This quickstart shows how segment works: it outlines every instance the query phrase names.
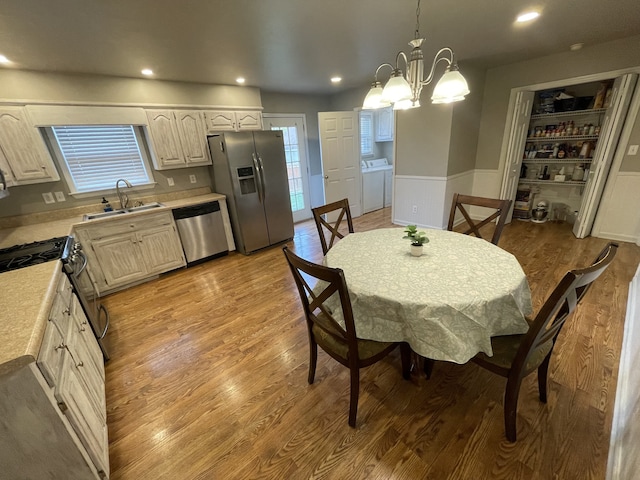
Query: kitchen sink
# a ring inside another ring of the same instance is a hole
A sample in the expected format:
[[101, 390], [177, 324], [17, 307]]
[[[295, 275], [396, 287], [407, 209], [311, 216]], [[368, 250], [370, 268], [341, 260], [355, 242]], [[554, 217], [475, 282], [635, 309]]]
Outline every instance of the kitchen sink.
[[146, 204], [125, 209], [121, 209], [104, 212], [93, 213], [84, 215], [83, 220], [85, 221], [104, 218], [147, 210], [165, 206], [161, 203], [157, 202], [151, 202], [153, 203]]
[[161, 203], [157, 202], [153, 202], [151, 203], [133, 207], [126, 209], [126, 212], [137, 212], [160, 207], [165, 206]]

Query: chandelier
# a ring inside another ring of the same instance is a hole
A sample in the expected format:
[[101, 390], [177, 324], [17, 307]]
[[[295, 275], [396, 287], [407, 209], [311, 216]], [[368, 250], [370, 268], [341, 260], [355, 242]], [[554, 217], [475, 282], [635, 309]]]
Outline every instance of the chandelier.
[[[393, 105], [394, 110], [400, 110], [419, 107], [422, 88], [433, 81], [436, 65], [442, 61], [447, 64], [445, 72], [435, 86], [431, 99], [434, 104], [457, 102], [463, 100], [466, 95], [470, 93], [466, 80], [460, 73], [452, 50], [447, 47], [440, 49], [435, 56], [428, 76], [424, 80], [424, 59], [421, 46], [425, 39], [420, 37], [419, 30], [420, 0], [418, 0], [416, 12], [416, 27], [414, 39], [408, 43], [413, 48], [408, 59], [404, 52], [400, 51], [397, 55], [395, 67], [388, 63], [381, 64], [376, 70], [373, 82], [363, 104], [363, 109], [375, 109]], [[390, 67], [392, 71], [389, 79], [384, 87], [378, 79], [378, 74], [383, 67]], [[406, 68], [406, 74], [400, 69], [399, 62], [402, 57]]]

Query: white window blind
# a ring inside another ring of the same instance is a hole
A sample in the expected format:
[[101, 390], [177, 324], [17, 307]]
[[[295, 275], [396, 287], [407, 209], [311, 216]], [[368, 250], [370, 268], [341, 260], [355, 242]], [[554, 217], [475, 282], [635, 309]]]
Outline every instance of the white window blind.
[[369, 112], [361, 112], [360, 117], [360, 138], [361, 156], [373, 155], [373, 115]]
[[135, 129], [132, 125], [99, 125], [97, 126], [59, 126], [51, 127], [61, 153], [67, 166], [75, 188], [75, 193], [91, 192], [112, 189], [118, 179], [125, 178], [133, 185], [151, 184], [147, 164], [142, 155]]

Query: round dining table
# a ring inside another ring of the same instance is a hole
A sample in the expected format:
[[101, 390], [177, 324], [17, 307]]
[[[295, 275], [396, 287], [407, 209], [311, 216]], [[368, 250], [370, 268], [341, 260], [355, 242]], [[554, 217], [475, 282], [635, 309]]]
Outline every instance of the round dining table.
[[348, 234], [331, 248], [324, 258], [324, 265], [344, 270], [353, 310], [357, 334], [360, 338], [389, 342], [403, 341], [408, 343], [414, 351], [426, 358], [464, 363], [481, 351], [492, 356], [491, 336], [525, 333], [529, 327], [524, 317], [532, 313], [531, 292], [525, 275], [516, 257], [486, 240], [449, 231], [425, 229], [429, 242], [424, 245], [422, 257], [411, 256], [410, 241], [404, 238], [404, 228], [388, 228]]

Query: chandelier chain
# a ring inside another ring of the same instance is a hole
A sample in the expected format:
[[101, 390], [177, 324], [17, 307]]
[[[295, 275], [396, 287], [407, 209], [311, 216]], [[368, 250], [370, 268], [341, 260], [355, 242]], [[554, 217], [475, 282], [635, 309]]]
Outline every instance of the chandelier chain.
[[416, 13], [416, 27], [415, 34], [414, 38], [417, 39], [419, 38], [419, 30], [420, 6], [420, 0], [418, 0], [417, 4]]

